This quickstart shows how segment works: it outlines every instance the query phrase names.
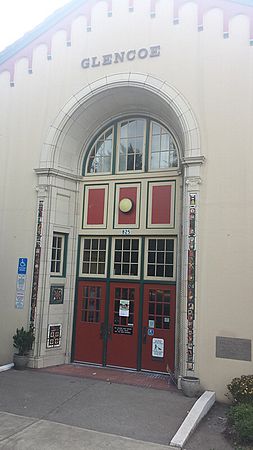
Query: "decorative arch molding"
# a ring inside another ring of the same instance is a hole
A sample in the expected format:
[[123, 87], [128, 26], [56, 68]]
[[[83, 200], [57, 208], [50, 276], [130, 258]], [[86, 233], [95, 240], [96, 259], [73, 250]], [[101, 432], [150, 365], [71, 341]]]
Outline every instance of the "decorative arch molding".
[[[38, 176], [38, 205], [44, 210], [43, 237], [41, 247], [41, 265], [39, 270], [45, 281], [44, 286], [38, 288], [38, 298], [32, 298], [31, 309], [35, 322], [38, 343], [34, 355], [34, 367], [42, 367], [45, 362], [45, 350], [42, 343], [47, 339], [47, 327], [50, 322], [49, 312], [45, 309], [47, 294], [50, 288], [50, 268], [52, 237], [55, 230], [68, 234], [68, 255], [69, 266], [66, 278], [66, 286], [69, 286], [68, 310], [63, 330], [65, 340], [62, 344], [63, 352], [59, 356], [58, 363], [69, 362], [71, 351], [71, 337], [74, 313], [73, 307], [78, 259], [78, 236], [81, 222], [82, 166], [84, 155], [91, 140], [97, 132], [114, 119], [133, 114], [145, 115], [161, 121], [171, 130], [178, 140], [181, 148], [182, 175], [181, 220], [183, 230], [179, 249], [177, 295], [179, 312], [177, 321], [176, 368], [177, 375], [187, 373], [192, 374], [196, 371], [195, 358], [196, 327], [193, 313], [198, 303], [197, 290], [197, 283], [194, 277], [197, 258], [198, 216], [201, 175], [201, 166], [204, 161], [201, 147], [199, 126], [191, 106], [181, 93], [165, 81], [148, 74], [138, 73], [118, 73], [98, 79], [74, 94], [60, 111], [50, 127], [41, 153], [40, 168], [35, 170]], [[194, 229], [191, 228], [194, 211]]]
[[201, 164], [204, 159], [201, 150], [199, 127], [193, 111], [189, 103], [179, 91], [164, 81], [147, 74], [137, 73], [119, 73], [103, 77], [87, 85], [71, 97], [61, 110], [49, 129], [42, 151], [39, 172], [44, 169], [49, 169], [66, 172], [73, 176], [81, 176], [81, 167], [85, 149], [92, 135], [104, 125], [114, 118], [123, 114], [153, 114], [157, 118], [172, 126], [173, 130], [180, 142], [182, 150], [181, 159], [183, 164]]

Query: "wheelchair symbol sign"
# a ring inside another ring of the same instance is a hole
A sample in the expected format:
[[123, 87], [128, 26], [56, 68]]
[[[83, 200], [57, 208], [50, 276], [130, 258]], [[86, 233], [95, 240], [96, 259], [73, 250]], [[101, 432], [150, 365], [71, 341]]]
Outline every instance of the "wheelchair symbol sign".
[[27, 273], [27, 263], [28, 259], [26, 258], [19, 258], [18, 267], [18, 274], [23, 274], [23, 275]]

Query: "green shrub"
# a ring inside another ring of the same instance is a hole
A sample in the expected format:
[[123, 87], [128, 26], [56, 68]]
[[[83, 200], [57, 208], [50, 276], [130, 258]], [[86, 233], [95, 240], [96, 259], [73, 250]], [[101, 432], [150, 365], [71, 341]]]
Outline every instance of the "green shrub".
[[230, 429], [230, 435], [232, 434], [234, 438], [238, 443], [244, 443], [248, 444], [253, 443], [253, 404], [246, 403], [242, 403], [231, 407], [228, 413], [228, 426]]
[[233, 400], [235, 404], [242, 403], [252, 403], [253, 405], [253, 375], [243, 375], [239, 378], [234, 378], [227, 386], [228, 389], [233, 398]]
[[17, 350], [18, 348], [18, 354], [21, 355], [26, 355], [32, 347], [33, 342], [35, 338], [33, 333], [33, 329], [31, 327], [27, 332], [23, 327], [20, 329], [16, 329], [16, 333], [13, 337], [13, 345]]

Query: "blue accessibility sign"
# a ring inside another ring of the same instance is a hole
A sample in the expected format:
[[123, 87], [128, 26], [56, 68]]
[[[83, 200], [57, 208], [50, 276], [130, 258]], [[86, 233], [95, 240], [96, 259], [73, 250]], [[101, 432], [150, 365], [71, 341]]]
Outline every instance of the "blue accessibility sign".
[[18, 267], [18, 274], [23, 274], [24, 276], [27, 272], [27, 266], [28, 258], [19, 258]]

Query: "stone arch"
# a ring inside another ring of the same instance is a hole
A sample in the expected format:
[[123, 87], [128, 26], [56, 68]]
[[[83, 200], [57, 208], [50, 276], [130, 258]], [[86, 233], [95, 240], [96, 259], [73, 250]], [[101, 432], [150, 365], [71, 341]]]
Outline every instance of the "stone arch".
[[[42, 247], [43, 257], [41, 267], [41, 273], [47, 274], [45, 287], [41, 291], [38, 303], [38, 315], [43, 325], [40, 332], [41, 336], [38, 342], [45, 342], [49, 311], [44, 310], [45, 301], [43, 300], [50, 286], [50, 269], [48, 263], [51, 257], [50, 251], [52, 238], [55, 228], [69, 235], [68, 256], [70, 262], [66, 280], [69, 291], [68, 303], [66, 294], [67, 313], [64, 326], [65, 340], [63, 347], [63, 354], [59, 356], [59, 361], [68, 361], [71, 353], [73, 321], [74, 292], [76, 280], [78, 231], [80, 220], [80, 186], [84, 154], [91, 139], [97, 132], [111, 121], [127, 115], [145, 115], [160, 121], [171, 130], [178, 141], [181, 155], [183, 187], [182, 192], [182, 210], [181, 214], [183, 227], [180, 255], [178, 265], [178, 297], [183, 309], [178, 322], [179, 332], [177, 358], [178, 373], [184, 373], [186, 369], [186, 355], [185, 351], [187, 339], [186, 330], [187, 319], [185, 306], [188, 299], [187, 294], [187, 273], [189, 214], [189, 195], [194, 194], [197, 204], [200, 179], [200, 168], [204, 158], [201, 152], [200, 136], [199, 127], [191, 106], [180, 92], [166, 82], [150, 75], [138, 73], [117, 73], [97, 80], [87, 85], [71, 97], [59, 113], [50, 127], [42, 149], [40, 161], [40, 167], [35, 170], [38, 176], [38, 199], [43, 201], [49, 217], [54, 217], [58, 209], [57, 196], [63, 185], [62, 180], [66, 181], [63, 194], [68, 207], [61, 206], [56, 222], [45, 219], [44, 228], [45, 237]], [[36, 356], [36, 364], [43, 365], [44, 345], [38, 345]], [[198, 233], [198, 225], [196, 221], [196, 236]], [[67, 223], [65, 210], [68, 211]]]
[[61, 110], [50, 127], [41, 154], [40, 168], [61, 170], [76, 175], [80, 175], [84, 150], [92, 135], [114, 118], [119, 117], [123, 114], [150, 114], [171, 127], [180, 143], [181, 151], [181, 158], [183, 162], [202, 159], [201, 152], [199, 127], [191, 106], [180, 92], [166, 82], [150, 75], [139, 73], [120, 73], [103, 77], [87, 85], [71, 97]]

